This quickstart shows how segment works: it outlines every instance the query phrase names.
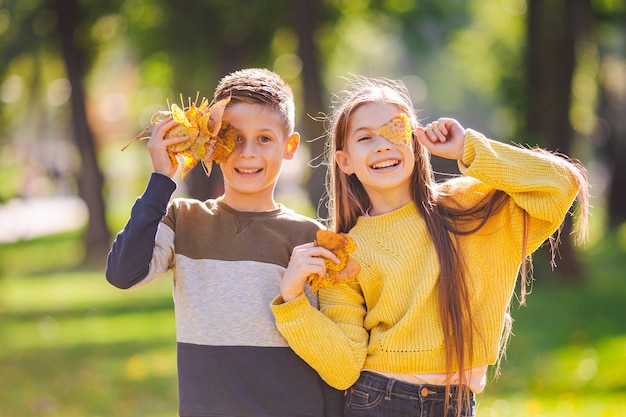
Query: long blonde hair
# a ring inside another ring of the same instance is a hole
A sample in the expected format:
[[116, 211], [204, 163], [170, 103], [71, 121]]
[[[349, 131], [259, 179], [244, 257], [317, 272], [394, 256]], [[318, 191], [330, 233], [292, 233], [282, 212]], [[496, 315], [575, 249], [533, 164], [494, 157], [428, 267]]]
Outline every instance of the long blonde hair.
[[[466, 270], [457, 237], [475, 232], [482, 227], [491, 215], [503, 207], [508, 197], [503, 191], [493, 191], [474, 207], [461, 208], [436, 185], [430, 161], [430, 152], [413, 137], [415, 165], [411, 178], [411, 190], [412, 198], [424, 218], [437, 251], [440, 266], [439, 277], [439, 312], [445, 344], [446, 358], [446, 372], [449, 378], [455, 372], [454, 363], [458, 365], [461, 393], [458, 399], [458, 411], [463, 401], [469, 401], [470, 393], [464, 370], [469, 369], [473, 361], [473, 346], [474, 332]], [[366, 212], [371, 203], [366, 191], [355, 175], [345, 175], [334, 159], [335, 152], [344, 148], [352, 113], [365, 103], [382, 102], [392, 104], [409, 117], [413, 130], [420, 125], [408, 90], [402, 82], [381, 78], [371, 78], [353, 75], [348, 81], [348, 89], [336, 95], [335, 105], [329, 119], [330, 123], [325, 157], [329, 165], [327, 184], [331, 230], [347, 233], [355, 224], [358, 217]], [[586, 178], [581, 174], [579, 186], [583, 192], [581, 201], [584, 212], [581, 217], [586, 218], [586, 211], [588, 195]], [[507, 320], [501, 349], [503, 353], [511, 329], [512, 321]], [[522, 301], [524, 300], [526, 288], [526, 262], [522, 262]], [[525, 226], [522, 239], [526, 243], [528, 230]], [[528, 259], [524, 243], [522, 259]], [[448, 383], [445, 388], [448, 393], [450, 388]]]

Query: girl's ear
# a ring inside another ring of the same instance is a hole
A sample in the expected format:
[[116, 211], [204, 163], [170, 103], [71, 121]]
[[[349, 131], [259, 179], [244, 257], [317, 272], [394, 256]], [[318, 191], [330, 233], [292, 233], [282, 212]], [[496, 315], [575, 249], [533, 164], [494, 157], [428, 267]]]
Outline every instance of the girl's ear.
[[284, 150], [284, 154], [283, 158], [287, 160], [291, 160], [294, 156], [299, 145], [299, 142], [300, 138], [299, 133], [295, 132], [287, 139]]
[[347, 154], [342, 150], [337, 150], [335, 153], [335, 160], [338, 166], [343, 173], [347, 175], [351, 175], [355, 172], [354, 171], [351, 166], [350, 161]]

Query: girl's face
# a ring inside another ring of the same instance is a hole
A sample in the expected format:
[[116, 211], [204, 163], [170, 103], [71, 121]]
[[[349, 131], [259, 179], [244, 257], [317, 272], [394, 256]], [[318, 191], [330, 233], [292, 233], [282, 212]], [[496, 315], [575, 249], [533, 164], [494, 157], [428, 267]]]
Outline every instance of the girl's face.
[[383, 207], [391, 209], [398, 208], [411, 200], [410, 188], [410, 182], [415, 163], [415, 159], [413, 151], [413, 141], [406, 145], [392, 143], [375, 131], [386, 124], [401, 111], [395, 105], [385, 102], [373, 102], [363, 104], [351, 113], [343, 149], [335, 151], [335, 159], [339, 168], [347, 175], [355, 174], [364, 187], [372, 203], [372, 214], [380, 214], [388, 210]]

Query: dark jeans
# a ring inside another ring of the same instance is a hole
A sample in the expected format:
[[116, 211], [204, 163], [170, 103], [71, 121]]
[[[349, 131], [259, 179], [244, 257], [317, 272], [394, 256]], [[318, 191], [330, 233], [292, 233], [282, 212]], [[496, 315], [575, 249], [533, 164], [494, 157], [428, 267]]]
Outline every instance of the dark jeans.
[[[364, 371], [354, 385], [347, 391], [346, 412], [345, 417], [401, 417], [405, 416], [418, 417], [457, 417], [456, 411], [457, 387], [452, 385], [448, 411], [445, 410], [445, 386], [431, 385], [421, 385], [411, 384], [388, 378], [375, 373]], [[463, 409], [460, 415], [466, 417], [475, 416], [475, 397], [472, 392], [470, 404]]]

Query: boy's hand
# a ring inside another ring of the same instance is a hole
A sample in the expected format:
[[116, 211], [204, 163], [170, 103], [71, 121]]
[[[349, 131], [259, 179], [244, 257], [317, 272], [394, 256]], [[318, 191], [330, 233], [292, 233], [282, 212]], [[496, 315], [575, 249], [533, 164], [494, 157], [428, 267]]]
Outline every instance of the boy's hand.
[[178, 163], [173, 163], [168, 154], [167, 149], [170, 146], [184, 141], [189, 138], [186, 136], [164, 139], [165, 133], [178, 124], [172, 117], [169, 117], [160, 122], [154, 127], [149, 141], [147, 146], [152, 160], [153, 167], [155, 172], [165, 175], [171, 178], [175, 175], [178, 165]]
[[326, 268], [324, 262], [324, 257], [336, 263], [340, 263], [340, 260], [329, 250], [319, 246], [315, 246], [313, 242], [294, 247], [291, 258], [280, 286], [280, 294], [284, 302], [288, 302], [297, 297], [303, 292], [309, 275], [313, 274], [326, 275]]
[[465, 134], [465, 130], [461, 124], [454, 119], [448, 118], [439, 118], [437, 121], [430, 123], [423, 127], [418, 127], [415, 131], [418, 141], [422, 144], [434, 155], [445, 158], [458, 160], [462, 158], [464, 145]]

